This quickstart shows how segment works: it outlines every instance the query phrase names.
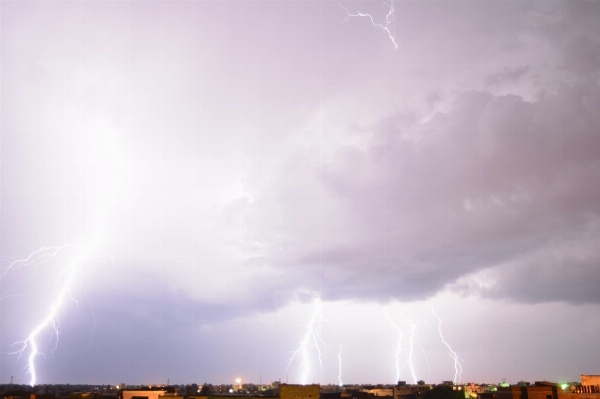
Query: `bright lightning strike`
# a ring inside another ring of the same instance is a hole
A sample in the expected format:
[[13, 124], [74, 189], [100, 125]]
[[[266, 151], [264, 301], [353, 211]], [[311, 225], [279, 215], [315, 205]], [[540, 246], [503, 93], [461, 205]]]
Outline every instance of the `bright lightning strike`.
[[407, 318], [404, 313], [406, 306], [402, 311], [401, 316], [407, 323], [409, 325], [410, 329], [409, 341], [408, 356], [405, 364], [409, 365], [410, 372], [415, 384], [417, 384], [417, 378], [413, 362], [414, 349], [416, 326], [416, 324]]
[[69, 275], [65, 281], [62, 289], [54, 302], [51, 306], [49, 311], [46, 316], [31, 332], [25, 340], [17, 342], [12, 345], [22, 344], [22, 347], [18, 350], [10, 353], [13, 354], [18, 354], [20, 358], [21, 356], [29, 346], [29, 351], [27, 372], [30, 374], [30, 385], [35, 386], [37, 377], [35, 366], [35, 360], [36, 356], [43, 353], [38, 351], [38, 347], [36, 339], [40, 332], [51, 324], [56, 335], [55, 348], [58, 343], [59, 337], [58, 339], [59, 332], [56, 326], [56, 319], [58, 311], [67, 295], [70, 295], [71, 285], [74, 275], [74, 270], [73, 268]]
[[322, 306], [320, 297], [316, 295], [314, 302], [315, 310], [306, 328], [306, 332], [298, 348], [293, 353], [288, 363], [288, 369], [297, 357], [301, 359], [300, 368], [302, 369], [301, 380], [301, 384], [306, 384], [311, 370], [310, 353], [312, 348], [316, 353], [320, 367], [322, 370], [323, 362], [323, 347], [331, 348], [326, 344], [321, 335], [323, 322], [327, 323], [331, 329], [328, 321], [322, 315], [321, 310]]
[[[60, 288], [43, 319], [35, 326], [24, 340], [15, 342], [11, 346], [20, 346], [20, 348], [9, 353], [20, 357], [27, 355], [27, 372], [30, 376], [30, 385], [34, 386], [37, 381], [37, 374], [35, 364], [35, 360], [38, 355], [45, 356], [38, 343], [39, 336], [47, 329], [51, 329], [50, 342], [54, 337], [54, 344], [51, 353], [57, 348], [59, 340], [60, 330], [59, 332], [60, 323], [58, 319], [59, 312], [65, 301], [71, 299], [79, 308], [79, 302], [73, 295], [74, 291], [73, 286], [80, 257], [70, 258], [71, 264], [56, 272], [51, 272], [51, 279], [37, 286], [35, 292], [49, 287], [54, 284], [60, 284]], [[67, 244], [59, 247], [43, 247], [35, 251], [25, 259], [16, 260], [6, 267], [0, 275], [0, 279], [8, 277], [9, 273], [21, 269], [25, 266], [33, 268], [33, 274], [24, 281], [32, 280], [36, 275], [40, 266], [45, 263], [60, 256], [61, 252], [74, 245]], [[3, 295], [0, 300], [4, 300], [8, 297], [30, 294], [33, 292], [22, 294]], [[23, 281], [15, 286], [17, 287], [23, 285]], [[13, 287], [6, 292], [12, 292]]]
[[414, 356], [414, 349], [415, 343], [420, 346], [415, 338], [416, 330], [417, 325], [405, 316], [405, 311], [406, 307], [405, 306], [401, 313], [402, 319], [408, 324], [410, 333], [409, 336], [406, 360], [402, 366], [400, 366], [403, 349], [402, 345], [404, 334], [400, 326], [397, 326], [384, 308], [384, 313], [393, 328], [395, 328], [398, 332], [398, 341], [396, 351], [396, 381], [400, 381], [402, 371], [407, 365], [415, 384], [417, 383], [417, 378], [413, 360]]
[[387, 32], [389, 38], [393, 44], [396, 49], [398, 48], [395, 38], [395, 34], [392, 30], [393, 23], [395, 19], [395, 12], [393, 0], [390, 0], [390, 3], [388, 4], [384, 2], [384, 5], [388, 8], [388, 12], [385, 18], [385, 24], [376, 23], [372, 15], [368, 13], [360, 12], [352, 13], [344, 6], [340, 2], [340, 7], [346, 11], [347, 15], [343, 22], [347, 21], [350, 17], [363, 17], [368, 18], [371, 22], [373, 26], [380, 28]]
[[429, 303], [427, 303], [429, 306], [433, 315], [435, 316], [438, 321], [438, 330], [440, 338], [445, 345], [448, 349], [452, 358], [453, 358], [454, 362], [455, 373], [453, 383], [455, 384], [459, 382], [461, 377], [462, 371], [462, 366], [458, 358], [457, 354], [453, 351], [451, 347], [448, 343], [444, 338], [442, 332], [442, 321], [435, 311], [433, 306]]
[[402, 351], [402, 343], [403, 333], [401, 328], [397, 325], [394, 322], [388, 313], [386, 309], [383, 309], [385, 315], [392, 327], [398, 331], [398, 338], [395, 356], [396, 362], [395, 361], [396, 371], [396, 377], [395, 381], [399, 381], [401, 374], [401, 369], [400, 362]]
[[[420, 349], [424, 356], [428, 368], [431, 372], [428, 355], [418, 339], [417, 330], [417, 324], [406, 316], [405, 312], [409, 306], [405, 306], [402, 310], [400, 316], [404, 322], [408, 327], [408, 333], [405, 334], [400, 326], [394, 323], [388, 312], [384, 309], [384, 313], [393, 328], [398, 331], [398, 341], [396, 351], [396, 381], [400, 380], [401, 375], [404, 369], [408, 368], [412, 379], [416, 385], [418, 379], [416, 369], [414, 365], [415, 349]], [[442, 342], [448, 350], [450, 355], [454, 361], [454, 365], [455, 373], [453, 383], [459, 383], [463, 369], [458, 357], [444, 337], [442, 331], [442, 320], [436, 313], [432, 305], [427, 303], [430, 308], [433, 315], [437, 320], [438, 324], [437, 332]], [[403, 339], [406, 334], [408, 337], [408, 343], [403, 348]], [[407, 358], [401, 366], [401, 358], [404, 354]]]

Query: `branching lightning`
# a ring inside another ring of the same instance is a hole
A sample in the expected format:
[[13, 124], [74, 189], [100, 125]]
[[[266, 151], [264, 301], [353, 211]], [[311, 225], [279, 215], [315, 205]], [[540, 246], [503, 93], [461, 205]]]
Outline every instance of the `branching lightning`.
[[9, 354], [18, 354], [20, 358], [29, 346], [29, 351], [27, 371], [30, 376], [30, 385], [35, 386], [37, 377], [35, 366], [35, 360], [36, 356], [43, 353], [39, 352], [36, 340], [37, 336], [47, 327], [51, 325], [56, 336], [55, 347], [57, 346], [59, 338], [59, 332], [56, 325], [56, 320], [58, 311], [67, 295], [70, 295], [71, 285], [74, 275], [74, 268], [65, 281], [62, 289], [54, 302], [50, 307], [49, 311], [44, 319], [33, 329], [25, 340], [16, 342], [12, 345], [22, 344], [22, 348]]
[[0, 279], [7, 275], [11, 271], [15, 269], [20, 268], [24, 266], [37, 263], [38, 266], [43, 263], [56, 257], [58, 253], [72, 244], [67, 244], [57, 247], [42, 247], [30, 254], [27, 258], [23, 259], [19, 259], [14, 261], [9, 265], [3, 268], [4, 270], [0, 275]]
[[415, 343], [419, 345], [415, 340], [416, 324], [407, 318], [404, 313], [406, 307], [404, 307], [401, 313], [401, 317], [408, 325], [410, 330], [408, 344], [406, 360], [402, 366], [400, 366], [403, 349], [403, 338], [404, 334], [400, 326], [396, 325], [388, 313], [384, 308], [384, 313], [393, 328], [395, 328], [398, 332], [398, 341], [396, 351], [396, 381], [400, 381], [402, 371], [407, 365], [415, 384], [417, 382], [417, 378], [413, 360]]
[[347, 15], [343, 22], [347, 21], [350, 17], [361, 17], [368, 18], [371, 22], [373, 26], [380, 28], [387, 32], [389, 38], [393, 44], [396, 49], [398, 48], [395, 38], [395, 32], [392, 31], [393, 24], [395, 19], [395, 11], [394, 4], [393, 0], [390, 0], [390, 4], [382, 3], [388, 8], [388, 12], [385, 18], [385, 24], [377, 23], [374, 18], [371, 14], [358, 11], [359, 12], [352, 13], [344, 6], [340, 2], [340, 7], [346, 11]]
[[[60, 252], [73, 245], [71, 244], [64, 244], [66, 245], [55, 247], [42, 247], [30, 254], [27, 258], [15, 260], [9, 265], [5, 267], [0, 275], [0, 281], [10, 273], [14, 271], [20, 270], [24, 267], [30, 266], [34, 269], [31, 275], [19, 283], [5, 291], [2, 292], [0, 296], [0, 301], [10, 297], [25, 295], [23, 294], [13, 294], [12, 292], [29, 281], [33, 280], [36, 276], [40, 266], [52, 260], [56, 259]], [[60, 279], [65, 271], [61, 271], [50, 278], [50, 280], [42, 284], [38, 287], [40, 289]]]
[[331, 329], [329, 321], [322, 316], [322, 308], [320, 296], [316, 296], [314, 302], [315, 310], [306, 328], [306, 332], [298, 348], [293, 353], [288, 363], [288, 369], [297, 357], [302, 360], [299, 366], [302, 370], [301, 377], [301, 383], [306, 385], [311, 369], [310, 356], [311, 348], [316, 352], [320, 368], [322, 369], [323, 363], [323, 347], [331, 349], [325, 342], [322, 337], [322, 326], [324, 321]]
[[[42, 349], [54, 340], [54, 345], [50, 352], [54, 352], [60, 339], [60, 323], [58, 318], [60, 310], [66, 300], [71, 299], [79, 308], [79, 302], [73, 295], [74, 291], [73, 286], [81, 256], [77, 257], [70, 257], [70, 264], [52, 274], [51, 278], [40, 285], [33, 292], [37, 292], [41, 289], [48, 288], [55, 284], [60, 284], [60, 288], [43, 319], [33, 328], [25, 339], [13, 343], [10, 347], [19, 347], [18, 349], [8, 353], [20, 357], [27, 355], [26, 373], [30, 375], [30, 385], [34, 386], [37, 381], [37, 374], [35, 364], [35, 360], [38, 355], [46, 356]], [[41, 265], [60, 256], [65, 249], [73, 246], [73, 244], [67, 244], [57, 247], [43, 247], [35, 251], [26, 258], [14, 261], [2, 271], [0, 279], [7, 277], [10, 272], [19, 270], [26, 266], [33, 268], [33, 274], [24, 281], [32, 280]], [[39, 336], [47, 329], [51, 329], [49, 341], [41, 348], [38, 343]], [[29, 292], [23, 294], [3, 294], [0, 300], [15, 296], [27, 295], [33, 293]], [[10, 293], [15, 287], [23, 286], [23, 281], [6, 291]], [[91, 301], [88, 296], [91, 310]]]
[[[417, 323], [407, 317], [405, 312], [409, 306], [405, 306], [399, 315], [408, 328], [406, 332], [398, 325], [393, 320], [384, 308], [384, 313], [393, 328], [398, 331], [398, 338], [396, 350], [396, 381], [400, 381], [403, 369], [408, 368], [411, 377], [415, 384], [418, 382], [417, 372], [414, 363], [415, 353], [415, 349], [419, 349], [422, 351], [427, 367], [431, 371], [428, 354], [419, 341], [417, 331]], [[453, 382], [458, 383], [461, 377], [462, 369], [458, 356], [453, 350], [442, 334], [442, 321], [435, 311], [432, 305], [427, 303], [437, 321], [437, 334], [442, 342], [448, 350], [450, 355], [454, 361], [454, 367], [455, 373]], [[407, 338], [406, 343], [403, 347], [403, 340], [406, 334]], [[400, 362], [404, 354], [405, 358], [404, 363]]]
[[401, 316], [405, 322], [406, 321], [410, 328], [409, 343], [407, 361], [406, 359], [405, 365], [409, 365], [408, 366], [415, 384], [417, 383], [417, 378], [414, 366], [413, 360], [415, 339], [416, 324], [410, 320], [405, 316], [405, 311], [406, 307], [401, 311]]
[[455, 374], [453, 380], [454, 384], [458, 383], [460, 380], [462, 372], [462, 366], [460, 362], [456, 353], [452, 349], [448, 342], [444, 338], [442, 332], [442, 321], [435, 311], [433, 306], [429, 303], [427, 303], [429, 306], [433, 315], [435, 316], [438, 322], [438, 330], [440, 338], [445, 345], [448, 349], [450, 354], [454, 361]]

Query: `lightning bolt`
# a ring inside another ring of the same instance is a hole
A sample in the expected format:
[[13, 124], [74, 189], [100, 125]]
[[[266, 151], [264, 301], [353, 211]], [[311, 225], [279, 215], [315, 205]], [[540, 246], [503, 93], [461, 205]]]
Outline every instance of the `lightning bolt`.
[[[13, 296], [21, 296], [25, 294], [12, 294], [13, 290], [23, 285], [28, 281], [33, 280], [37, 275], [38, 270], [40, 266], [56, 258], [61, 251], [73, 245], [74, 244], [66, 244], [62, 246], [52, 247], [42, 247], [31, 253], [27, 258], [15, 260], [9, 265], [3, 268], [2, 272], [0, 275], [0, 280], [7, 277], [12, 271], [21, 270], [25, 267], [31, 266], [33, 269], [33, 273], [25, 279], [7, 290], [0, 295], [0, 301]], [[62, 273], [61, 271], [52, 277], [55, 281], [61, 277]], [[51, 284], [51, 280], [41, 285], [41, 287]]]
[[371, 22], [373, 26], [380, 28], [387, 32], [389, 38], [393, 44], [396, 49], [398, 48], [395, 38], [395, 33], [391, 31], [391, 27], [395, 19], [395, 11], [394, 4], [393, 0], [390, 0], [390, 4], [382, 3], [388, 8], [388, 12], [385, 18], [385, 24], [376, 23], [372, 15], [368, 13], [361, 12], [351, 13], [346, 7], [339, 3], [340, 7], [346, 11], [347, 15], [343, 22], [347, 21], [350, 17], [361, 17], [368, 18]]
[[[44, 347], [54, 338], [54, 345], [50, 352], [53, 353], [58, 346], [60, 333], [60, 323], [58, 318], [59, 312], [65, 301], [71, 299], [79, 309], [79, 302], [73, 295], [74, 291], [72, 287], [77, 273], [77, 268], [82, 255], [70, 258], [70, 265], [54, 274], [50, 281], [44, 282], [41, 286], [49, 286], [56, 283], [60, 283], [61, 288], [42, 320], [34, 327], [25, 339], [13, 343], [10, 347], [21, 346], [8, 354], [16, 355], [20, 358], [25, 355], [27, 356], [26, 372], [30, 375], [30, 386], [36, 385], [37, 379], [35, 360], [38, 355], [45, 356], [38, 344], [38, 338], [43, 331], [51, 328], [50, 340]], [[75, 245], [67, 244], [58, 247], [43, 247], [35, 251], [26, 258], [14, 261], [2, 271], [0, 279], [6, 277], [10, 272], [21, 269], [26, 265], [34, 268], [33, 275], [24, 281], [32, 280], [41, 265], [58, 257], [66, 249]], [[10, 296], [21, 296], [19, 295], [3, 295], [0, 300], [3, 300]], [[10, 292], [16, 287], [23, 285], [23, 281], [7, 291]], [[91, 300], [87, 296], [90, 306], [93, 315]], [[94, 327], [96, 322], [94, 315]]]
[[395, 361], [396, 371], [396, 381], [400, 381], [401, 369], [400, 362], [402, 351], [402, 343], [403, 333], [401, 328], [397, 325], [394, 322], [385, 308], [384, 307], [383, 311], [386, 317], [390, 323], [392, 327], [398, 331], [398, 338], [396, 351], [395, 355], [396, 363]]
[[417, 346], [420, 348], [424, 356], [428, 370], [431, 372], [431, 368], [430, 366], [428, 353], [425, 351], [421, 344], [417, 341], [416, 342]]
[[453, 358], [454, 362], [455, 373], [453, 381], [454, 384], [458, 383], [460, 380], [462, 372], [462, 366], [460, 362], [456, 353], [452, 349], [448, 342], [444, 339], [442, 332], [442, 321], [435, 311], [434, 307], [428, 302], [427, 303], [430, 308], [432, 313], [436, 318], [438, 322], [438, 330], [441, 341], [443, 342], [448, 349], [451, 357]]
[[301, 379], [301, 384], [306, 384], [311, 370], [310, 356], [311, 348], [316, 352], [320, 368], [322, 369], [323, 363], [323, 353], [322, 346], [331, 349], [324, 341], [321, 334], [323, 321], [331, 327], [329, 321], [323, 318], [321, 310], [322, 306], [320, 296], [317, 295], [314, 300], [315, 310], [309, 322], [306, 327], [306, 332], [298, 348], [293, 353], [288, 363], [288, 369], [297, 357], [301, 359], [301, 362], [299, 366], [302, 370]]
[[72, 268], [64, 282], [63, 287], [57, 296], [56, 300], [52, 303], [48, 312], [45, 317], [30, 333], [28, 337], [24, 340], [16, 342], [12, 345], [22, 344], [22, 347], [16, 351], [9, 353], [12, 354], [18, 354], [20, 358], [29, 347], [28, 365], [27, 370], [28, 374], [30, 374], [30, 385], [33, 386], [36, 384], [37, 376], [35, 365], [35, 359], [37, 355], [44, 355], [40, 351], [39, 353], [36, 338], [45, 328], [51, 325], [56, 336], [55, 347], [57, 346], [59, 338], [59, 333], [56, 320], [59, 309], [68, 295], [70, 295], [71, 287], [75, 274], [75, 268]]
[[10, 271], [14, 269], [18, 266], [19, 267], [33, 263], [39, 260], [39, 259], [54, 258], [56, 257], [57, 253], [66, 247], [71, 244], [67, 244], [59, 247], [42, 247], [37, 250], [33, 252], [26, 258], [13, 261], [9, 266], [3, 268], [3, 271], [0, 275], [0, 279], [7, 275]]
[[340, 344], [340, 349], [338, 355], [338, 380], [340, 388], [342, 385], [343, 387], [343, 383], [341, 378], [342, 374], [342, 363], [341, 359], [342, 349], [342, 344]]
[[406, 359], [405, 365], [408, 365], [413, 379], [415, 384], [417, 384], [417, 379], [416, 374], [413, 363], [414, 347], [415, 340], [416, 324], [407, 318], [404, 313], [408, 305], [402, 309], [401, 316], [404, 321], [406, 321], [410, 328], [409, 343], [407, 361]]

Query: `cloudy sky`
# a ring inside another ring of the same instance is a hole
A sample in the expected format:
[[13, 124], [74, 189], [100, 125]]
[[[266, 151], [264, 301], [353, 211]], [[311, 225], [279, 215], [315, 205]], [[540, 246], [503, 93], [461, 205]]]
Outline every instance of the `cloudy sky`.
[[[0, 6], [0, 268], [0, 382], [29, 383], [34, 370], [37, 383], [228, 383], [237, 377], [254, 382], [382, 383], [451, 380], [489, 382], [529, 380], [574, 381], [582, 373], [599, 374], [600, 287], [600, 3], [596, 1], [421, 0], [373, 1], [1, 1]], [[33, 356], [35, 369], [27, 371], [33, 344], [45, 355]]]

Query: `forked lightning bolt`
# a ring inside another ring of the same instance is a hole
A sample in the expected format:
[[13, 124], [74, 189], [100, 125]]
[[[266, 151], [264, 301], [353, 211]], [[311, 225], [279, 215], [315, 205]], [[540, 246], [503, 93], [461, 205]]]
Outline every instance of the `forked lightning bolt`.
[[408, 306], [406, 306], [401, 313], [401, 317], [406, 321], [410, 328], [409, 343], [407, 361], [406, 359], [405, 365], [408, 365], [415, 385], [417, 381], [416, 373], [414, 367], [413, 361], [415, 338], [416, 324], [410, 320], [405, 316], [405, 311]]
[[321, 301], [320, 296], [316, 296], [314, 302], [315, 310], [306, 328], [306, 332], [298, 348], [293, 353], [288, 363], [288, 369], [297, 357], [301, 359], [300, 368], [302, 369], [301, 380], [301, 384], [306, 384], [311, 370], [310, 355], [311, 349], [315, 350], [319, 364], [322, 370], [323, 360], [323, 347], [331, 349], [324, 341], [321, 334], [323, 321], [331, 328], [329, 321], [322, 317], [321, 308]]
[[18, 268], [20, 269], [23, 265], [24, 266], [32, 264], [36, 264], [36, 262], [41, 262], [41, 263], [37, 263], [38, 265], [44, 262], [48, 260], [54, 259], [60, 251], [71, 245], [72, 244], [66, 244], [59, 247], [44, 247], [40, 248], [32, 253], [25, 259], [20, 259], [16, 260], [6, 267], [3, 268], [3, 272], [0, 274], [0, 278], [4, 277], [11, 271]]
[[35, 367], [35, 359], [37, 355], [42, 354], [38, 349], [36, 339], [41, 331], [50, 325], [52, 326], [56, 335], [56, 343], [58, 343], [58, 332], [55, 320], [59, 309], [70, 290], [70, 285], [73, 279], [73, 273], [67, 279], [62, 289], [54, 303], [52, 304], [48, 313], [44, 319], [37, 325], [25, 340], [14, 343], [16, 344], [22, 344], [21, 349], [10, 353], [13, 354], [19, 354], [20, 357], [25, 351], [29, 347], [28, 365], [27, 370], [30, 375], [30, 385], [35, 386], [37, 377]]
[[[24, 340], [18, 341], [12, 344], [13, 347], [20, 345], [20, 348], [9, 353], [20, 357], [27, 353], [27, 364], [26, 368], [27, 372], [30, 376], [30, 385], [33, 386], [37, 383], [37, 375], [35, 365], [35, 360], [38, 355], [45, 355], [40, 350], [38, 343], [38, 336], [46, 329], [51, 328], [51, 334], [50, 341], [55, 336], [55, 341], [54, 346], [51, 352], [55, 350], [59, 341], [59, 323], [58, 319], [59, 311], [65, 300], [70, 299], [74, 301], [78, 307], [79, 302], [72, 296], [74, 291], [72, 287], [76, 274], [79, 257], [72, 257], [70, 265], [62, 269], [54, 275], [53, 281], [45, 284], [56, 283], [61, 282], [61, 288], [54, 300], [50, 305], [45, 317], [38, 323]], [[34, 277], [40, 265], [57, 258], [62, 251], [74, 245], [68, 244], [59, 247], [43, 247], [35, 251], [26, 258], [15, 261], [5, 268], [0, 277], [1, 278], [5, 277], [12, 271], [27, 266], [34, 267]], [[0, 299], [4, 299], [12, 295], [3, 295]]]
[[404, 313], [407, 306], [402, 309], [401, 315], [402, 319], [408, 324], [410, 333], [409, 336], [406, 360], [402, 366], [400, 366], [403, 349], [402, 345], [404, 333], [398, 325], [397, 326], [384, 308], [384, 313], [393, 328], [395, 328], [398, 332], [398, 341], [396, 351], [396, 381], [400, 380], [402, 371], [407, 365], [415, 384], [417, 383], [417, 378], [413, 360], [414, 356], [414, 348], [416, 341], [415, 337], [416, 329], [416, 324], [407, 318]]
[[448, 349], [451, 357], [453, 358], [454, 362], [455, 373], [453, 381], [454, 384], [460, 382], [462, 371], [462, 366], [458, 359], [458, 355], [453, 351], [451, 347], [448, 343], [444, 338], [442, 332], [442, 321], [435, 311], [433, 306], [429, 302], [428, 304], [432, 313], [436, 318], [438, 322], [438, 330], [440, 338], [445, 345]]
[[[0, 279], [7, 277], [8, 274], [14, 271], [19, 271], [23, 269], [23, 267], [29, 267], [33, 268], [33, 273], [28, 278], [12, 287], [2, 292], [0, 296], [0, 301], [15, 296], [27, 295], [25, 294], [17, 294], [13, 293], [14, 289], [18, 288], [28, 281], [32, 280], [36, 277], [39, 267], [43, 264], [55, 259], [59, 253], [72, 245], [73, 244], [67, 244], [57, 247], [42, 247], [30, 254], [27, 258], [15, 260], [9, 265], [3, 268], [2, 272], [0, 274]], [[51, 278], [55, 281], [61, 277], [62, 273], [58, 273]], [[53, 282], [50, 281], [43, 284], [40, 288]]]
[[395, 19], [395, 12], [393, 0], [390, 0], [390, 4], [382, 3], [388, 8], [388, 12], [385, 18], [385, 24], [377, 23], [374, 18], [371, 14], [358, 11], [359, 12], [352, 13], [344, 6], [340, 3], [340, 7], [346, 11], [347, 15], [343, 22], [347, 21], [350, 17], [363, 17], [369, 19], [372, 25], [376, 27], [380, 28], [387, 32], [389, 38], [393, 44], [396, 49], [398, 48], [395, 38], [395, 33], [391, 30]]
[[[384, 309], [384, 313], [393, 328], [398, 331], [398, 339], [396, 351], [396, 381], [400, 380], [402, 372], [406, 366], [408, 367], [411, 377], [416, 385], [418, 379], [416, 370], [414, 366], [415, 345], [422, 351], [428, 368], [430, 369], [429, 361], [427, 353], [417, 339], [417, 324], [406, 316], [405, 312], [408, 306], [405, 306], [402, 310], [400, 315], [402, 319], [408, 326], [408, 343], [404, 349], [403, 344], [403, 339], [405, 334], [400, 326], [394, 323], [388, 312]], [[442, 321], [435, 311], [432, 305], [427, 303], [430, 308], [433, 315], [437, 321], [437, 332], [442, 342], [448, 350], [450, 355], [454, 361], [454, 365], [455, 373], [453, 382], [457, 384], [460, 380], [462, 372], [462, 366], [459, 361], [458, 355], [453, 350], [442, 334]], [[406, 359], [401, 366], [401, 358], [404, 352], [406, 353]]]

